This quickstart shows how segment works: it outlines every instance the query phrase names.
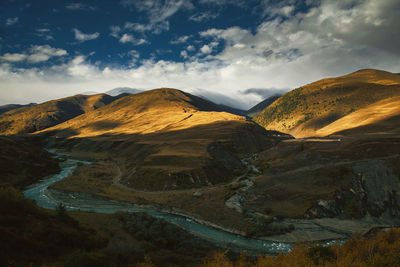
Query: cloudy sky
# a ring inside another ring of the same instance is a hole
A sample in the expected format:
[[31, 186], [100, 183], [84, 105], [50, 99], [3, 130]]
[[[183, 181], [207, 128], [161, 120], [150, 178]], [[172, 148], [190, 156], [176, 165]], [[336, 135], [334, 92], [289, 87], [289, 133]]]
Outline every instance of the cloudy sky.
[[277, 92], [289, 90], [322, 78], [346, 74], [364, 68], [376, 68], [398, 73], [400, 69], [400, 1], [396, 0], [236, 0], [153, 0], [43, 1], [2, 0], [0, 4], [0, 104], [39, 102], [85, 92], [103, 92], [118, 87], [128, 87], [142, 89], [169, 87], [202, 94], [216, 101], [247, 108], [266, 97]]

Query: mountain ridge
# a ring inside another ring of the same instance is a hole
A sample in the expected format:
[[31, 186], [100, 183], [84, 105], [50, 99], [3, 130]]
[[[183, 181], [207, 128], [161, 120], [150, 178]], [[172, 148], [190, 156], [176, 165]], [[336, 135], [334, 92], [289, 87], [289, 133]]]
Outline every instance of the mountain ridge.
[[0, 115], [0, 134], [7, 135], [32, 133], [58, 124], [73, 118], [86, 112], [93, 110], [110, 103], [116, 99], [106, 94], [88, 95], [79, 94], [74, 96], [49, 101], [36, 105], [23, 107], [6, 112]]
[[318, 130], [351, 113], [381, 100], [400, 95], [400, 76], [392, 73], [378, 70], [366, 69], [342, 76], [324, 79], [306, 85], [293, 90], [285, 94], [254, 118], [255, 121], [267, 129], [280, 131], [288, 133], [296, 137], [304, 137], [317, 136]]

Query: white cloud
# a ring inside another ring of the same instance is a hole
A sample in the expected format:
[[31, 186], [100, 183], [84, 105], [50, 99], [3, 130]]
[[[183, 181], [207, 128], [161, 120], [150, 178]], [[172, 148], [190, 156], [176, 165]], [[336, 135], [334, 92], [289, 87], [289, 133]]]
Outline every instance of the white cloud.
[[48, 60], [52, 57], [58, 57], [63, 56], [68, 54], [66, 50], [62, 49], [53, 48], [48, 45], [40, 46], [35, 45], [37, 46], [32, 46], [30, 50], [31, 54], [27, 57], [27, 61], [30, 63], [34, 63], [43, 62]]
[[189, 51], [195, 51], [195, 47], [193, 45], [189, 45], [189, 47], [188, 45], [186, 49]]
[[[247, 88], [295, 88], [322, 78], [346, 74], [364, 68], [375, 68], [400, 73], [400, 37], [397, 29], [400, 24], [400, 3], [396, 0], [335, 1], [321, 0], [305, 13], [294, 13], [286, 19], [278, 16], [272, 20], [262, 22], [252, 31], [238, 27], [219, 29], [210, 29], [199, 34], [203, 50], [212, 49], [212, 53], [204, 59], [204, 54], [195, 54], [196, 48], [189, 44], [181, 55], [186, 62], [177, 62], [153, 59], [142, 61], [135, 67], [125, 68], [108, 66], [103, 68], [85, 61], [84, 57], [76, 58], [65, 64], [56, 65], [46, 69], [12, 69], [12, 62], [4, 59], [14, 58], [16, 62], [25, 60], [29, 53], [4, 54], [1, 59], [7, 64], [0, 65], [0, 99], [8, 99], [7, 102], [36, 102], [69, 95], [85, 91], [105, 91], [111, 88], [127, 86], [150, 89], [164, 86], [187, 90], [201, 88], [227, 95], [242, 102], [238, 107], [247, 108], [262, 99], [256, 94], [242, 94]], [[226, 45], [220, 50], [214, 48], [218, 43]], [[135, 40], [132, 35], [126, 35], [125, 40], [131, 40], [129, 36]], [[118, 31], [118, 40], [124, 36]]]
[[186, 43], [190, 37], [191, 36], [185, 35], [183, 36], [182, 36], [171, 41], [169, 42], [172, 44], [179, 44]]
[[180, 53], [180, 56], [184, 58], [188, 58], [189, 57], [187, 51], [186, 50], [182, 50]]
[[206, 54], [208, 54], [212, 52], [212, 48], [211, 47], [207, 45], [203, 45], [200, 49], [201, 53]]
[[135, 59], [138, 59], [140, 57], [140, 53], [138, 51], [134, 50], [130, 50], [128, 53], [128, 55]]
[[100, 35], [101, 34], [97, 32], [89, 34], [86, 34], [75, 28], [74, 27], [73, 31], [75, 35], [75, 39], [81, 42], [97, 39]]
[[143, 33], [149, 31], [155, 34], [159, 34], [163, 32], [164, 31], [168, 31], [169, 29], [169, 22], [167, 21], [162, 21], [160, 22], [145, 24], [138, 23], [126, 22], [123, 28], [124, 28], [124, 30], [140, 32]]
[[82, 3], [71, 3], [67, 5], [66, 4], [66, 9], [73, 10], [94, 10], [97, 8], [93, 6], [89, 6]]
[[134, 38], [132, 35], [128, 34], [123, 34], [121, 38], [120, 37], [119, 42], [124, 43], [131, 43], [135, 45], [140, 45], [148, 43], [149, 42], [142, 38], [138, 39]]
[[6, 22], [6, 26], [11, 26], [17, 23], [18, 23], [19, 19], [18, 17], [13, 17], [15, 18], [7, 18]]
[[51, 30], [47, 28], [38, 28], [40, 29], [36, 29], [36, 31], [35, 35], [36, 35], [47, 41], [54, 40], [54, 38], [51, 33]]
[[228, 0], [197, 0], [202, 4], [218, 5], [220, 6], [229, 4], [239, 6], [246, 6], [246, 1], [240, 0], [234, 0], [236, 1]]
[[170, 17], [176, 13], [181, 9], [193, 9], [194, 7], [190, 0], [165, 0], [167, 1], [159, 0], [146, 0], [142, 1], [130, 0], [122, 0], [121, 3], [123, 6], [132, 7], [139, 11], [146, 12], [149, 20], [150, 24], [155, 24], [166, 20]]
[[29, 63], [37, 63], [46, 61], [53, 57], [59, 57], [64, 56], [68, 54], [66, 50], [51, 47], [48, 45], [38, 46], [40, 45], [34, 45], [25, 53], [16, 53], [10, 54], [12, 53], [7, 53], [2, 56], [0, 56], [0, 60], [10, 62], [21, 62], [26, 60]]
[[190, 20], [197, 22], [201, 22], [211, 20], [216, 18], [217, 16], [218, 18], [218, 14], [209, 12], [202, 12], [200, 13], [196, 13], [189, 17], [189, 21]]
[[110, 26], [111, 33], [109, 34], [113, 37], [119, 39], [120, 37], [121, 28], [118, 26]]
[[27, 57], [27, 55], [19, 53], [5, 53], [4, 55], [0, 56], [0, 60], [4, 61], [13, 62], [19, 62], [24, 61]]

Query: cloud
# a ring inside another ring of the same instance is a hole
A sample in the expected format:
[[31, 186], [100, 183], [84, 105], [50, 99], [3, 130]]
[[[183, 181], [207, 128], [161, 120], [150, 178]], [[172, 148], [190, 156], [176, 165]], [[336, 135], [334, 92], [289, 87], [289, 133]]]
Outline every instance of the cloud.
[[40, 29], [36, 29], [36, 31], [35, 35], [47, 41], [54, 40], [54, 38], [51, 33], [51, 30], [47, 28], [38, 28]]
[[193, 45], [189, 45], [189, 47], [188, 45], [186, 49], [189, 51], [195, 51], [195, 47]]
[[30, 48], [30, 53], [31, 53], [27, 58], [28, 62], [32, 63], [36, 63], [46, 61], [50, 59], [52, 57], [57, 57], [64, 56], [68, 54], [66, 50], [51, 47], [48, 45], [41, 45], [43, 46], [37, 45], [35, 45]]
[[100, 35], [101, 34], [97, 32], [90, 34], [86, 34], [75, 28], [74, 27], [73, 31], [75, 35], [75, 39], [81, 42], [85, 42], [85, 41], [97, 39]]
[[140, 53], [138, 51], [134, 50], [130, 50], [127, 54], [132, 57], [132, 58], [137, 59], [140, 57]]
[[140, 32], [143, 33], [149, 31], [155, 34], [159, 34], [163, 32], [164, 31], [168, 31], [169, 29], [169, 22], [167, 21], [161, 21], [161, 22], [146, 24], [137, 23], [127, 22], [125, 23], [124, 30]]
[[246, 95], [248, 94], [252, 94], [260, 96], [263, 99], [276, 95], [280, 95], [290, 90], [291, 89], [285, 89], [267, 88], [251, 88], [241, 91], [241, 93]]
[[12, 62], [14, 63], [26, 61], [33, 64], [46, 61], [53, 57], [59, 57], [64, 56], [68, 54], [66, 50], [51, 47], [48, 45], [34, 45], [30, 47], [30, 49], [25, 53], [5, 53], [4, 55], [0, 56], [0, 60], [3, 61]]
[[212, 52], [212, 48], [208, 45], [203, 45], [200, 49], [201, 53], [206, 54], [208, 54]]
[[64, 7], [67, 9], [72, 10], [94, 10], [97, 8], [93, 6], [89, 6], [82, 3], [70, 3]]
[[199, 22], [208, 21], [216, 18], [217, 16], [218, 18], [218, 14], [213, 13], [209, 12], [203, 12], [199, 13], [196, 13], [189, 17], [189, 20], [196, 21], [194, 22]]
[[[24, 51], [13, 54], [5, 54], [1, 56], [4, 63], [0, 65], [0, 99], [5, 99], [5, 91], [10, 96], [8, 102], [26, 101], [35, 102], [45, 99], [70, 95], [83, 91], [97, 91], [126, 86], [149, 89], [166, 86], [186, 90], [202, 88], [228, 96], [239, 101], [242, 108], [250, 107], [260, 101], [268, 93], [260, 90], [264, 88], [288, 88], [292, 89], [323, 78], [346, 74], [364, 68], [375, 68], [400, 73], [400, 36], [397, 29], [400, 24], [400, 4], [397, 0], [363, 1], [353, 0], [339, 1], [319, 0], [301, 11], [294, 7], [289, 16], [279, 15], [263, 20], [253, 29], [237, 27], [211, 28], [194, 37], [200, 41], [187, 46], [182, 56], [189, 55], [183, 62], [162, 60], [155, 58], [138, 61], [134, 67], [100, 67], [102, 64], [90, 64], [82, 57], [48, 68], [14, 68], [12, 63], [26, 60], [30, 53]], [[121, 26], [113, 31], [119, 40], [128, 32]], [[206, 45], [213, 53], [206, 56], [196, 51]], [[285, 5], [277, 7], [289, 6], [296, 1], [285, 1]], [[131, 33], [124, 39], [135, 39]], [[215, 43], [219, 44], [219, 49], [213, 48]], [[148, 7], [153, 4], [142, 1]]]
[[193, 9], [194, 7], [190, 0], [147, 0], [143, 1], [131, 0], [122, 0], [121, 4], [126, 7], [133, 7], [137, 10], [141, 12], [146, 12], [150, 24], [155, 24], [166, 20], [182, 9]]
[[204, 4], [215, 5], [219, 6], [226, 5], [231, 4], [229, 5], [234, 5], [244, 7], [246, 6], [246, 1], [238, 0], [233, 1], [231, 0], [199, 0], [199, 3]]
[[16, 53], [5, 53], [4, 55], [0, 56], [0, 60], [2, 61], [15, 62], [19, 62], [24, 61], [27, 57], [27, 55], [26, 54]]
[[234, 98], [230, 97], [225, 94], [219, 93], [215, 91], [211, 91], [203, 89], [197, 88], [193, 88], [195, 89], [188, 89], [187, 91], [195, 95], [211, 101], [217, 104], [220, 104], [245, 110], [247, 110], [247, 105], [240, 101]]
[[137, 39], [132, 36], [133, 35], [127, 34], [123, 34], [121, 38], [120, 37], [119, 42], [124, 43], [131, 43], [135, 45], [140, 45], [148, 43], [148, 41], [144, 39]]
[[13, 17], [15, 18], [7, 18], [6, 22], [6, 26], [11, 26], [17, 23], [18, 23], [19, 19], [18, 17]]
[[184, 58], [188, 58], [189, 57], [187, 52], [188, 51], [184, 50], [180, 52], [180, 56]]
[[190, 37], [191, 36], [185, 35], [183, 36], [182, 36], [171, 41], [169, 42], [172, 44], [179, 44], [186, 43]]
[[110, 26], [111, 33], [109, 34], [113, 37], [118, 39], [120, 38], [120, 34], [121, 30], [120, 26]]

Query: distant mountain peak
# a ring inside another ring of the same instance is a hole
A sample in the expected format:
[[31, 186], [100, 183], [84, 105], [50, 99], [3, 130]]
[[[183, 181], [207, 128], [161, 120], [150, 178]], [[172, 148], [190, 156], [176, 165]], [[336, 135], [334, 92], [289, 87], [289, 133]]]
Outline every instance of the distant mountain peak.
[[116, 96], [122, 94], [136, 94], [141, 92], [144, 91], [139, 89], [127, 87], [118, 87], [113, 89], [112, 89], [105, 92], [105, 94], [107, 94], [111, 96]]

